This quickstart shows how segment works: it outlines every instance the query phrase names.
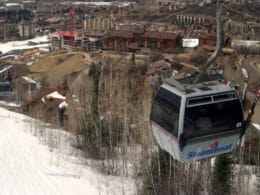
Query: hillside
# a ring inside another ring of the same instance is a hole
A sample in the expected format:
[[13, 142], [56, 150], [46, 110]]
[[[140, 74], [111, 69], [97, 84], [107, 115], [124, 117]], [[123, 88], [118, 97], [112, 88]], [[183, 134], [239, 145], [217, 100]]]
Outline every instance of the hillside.
[[[177, 194], [186, 193], [212, 192], [210, 182], [213, 177], [208, 175], [214, 170], [209, 166], [211, 159], [194, 162], [187, 164], [178, 162], [158, 148], [151, 131], [149, 120], [152, 99], [155, 91], [150, 85], [152, 80], [159, 82], [158, 75], [162, 76], [174, 68], [184, 75], [188, 73], [187, 69], [195, 68], [201, 64], [201, 56], [205, 58], [209, 54], [203, 50], [195, 50], [187, 54], [157, 55], [155, 57], [145, 56], [137, 63], [134, 59], [140, 59], [140, 55], [128, 56], [111, 53], [98, 53], [92, 60], [81, 53], [71, 53], [51, 55], [34, 62], [30, 68], [33, 76], [44, 80], [52, 86], [62, 83], [66, 77], [69, 92], [66, 94], [68, 98], [68, 107], [65, 112], [67, 121], [63, 127], [66, 132], [74, 135], [77, 139], [73, 144], [74, 149], [78, 150], [83, 158], [93, 164], [98, 159], [98, 169], [103, 173], [109, 175], [127, 175], [137, 182], [137, 188], [140, 194], [152, 194], [155, 190], [158, 195], [173, 192]], [[244, 158], [238, 158], [240, 147], [230, 155], [234, 163], [242, 164], [238, 171], [243, 171], [244, 165], [257, 166], [259, 150], [257, 148], [259, 142], [258, 138], [253, 138], [249, 136], [246, 147], [241, 153]], [[40, 97], [28, 110], [28, 114], [43, 121], [49, 118], [57, 120], [52, 124], [59, 126], [57, 106], [52, 109], [45, 105], [47, 101], [50, 106], [54, 102], [52, 98], [44, 101]], [[238, 59], [236, 55], [223, 55], [217, 59], [217, 68], [223, 71], [230, 78], [241, 81], [241, 73], [237, 63]], [[249, 181], [238, 181], [231, 188], [238, 191], [240, 186], [247, 186]], [[235, 177], [252, 177], [252, 173], [242, 174], [234, 172]], [[154, 74], [147, 74], [149, 68], [156, 70]], [[249, 190], [253, 192], [257, 189], [253, 185]], [[163, 168], [163, 177], [158, 171]], [[167, 175], [173, 171], [174, 175]], [[41, 127], [37, 131], [42, 132]], [[185, 62], [184, 67], [180, 64]]]
[[53, 129], [48, 129], [45, 124], [41, 123], [23, 115], [19, 114], [0, 108], [1, 115], [0, 118], [1, 125], [0, 134], [0, 164], [1, 168], [0, 183], [0, 195], [19, 194], [43, 194], [56, 195], [89, 194], [93, 195], [98, 194], [135, 194], [135, 188], [132, 180], [122, 177], [106, 176], [91, 169], [91, 167], [83, 165], [84, 161], [77, 154], [77, 150], [70, 148], [70, 142], [71, 136], [61, 131]]
[[43, 78], [49, 83], [54, 84], [58, 84], [63, 81], [66, 76], [72, 76], [83, 71], [84, 70], [90, 65], [92, 61], [89, 56], [89, 55], [81, 53], [68, 53], [66, 54], [50, 55], [45, 58], [42, 58], [35, 62], [30, 66], [31, 76], [37, 79], [41, 78], [42, 80]]

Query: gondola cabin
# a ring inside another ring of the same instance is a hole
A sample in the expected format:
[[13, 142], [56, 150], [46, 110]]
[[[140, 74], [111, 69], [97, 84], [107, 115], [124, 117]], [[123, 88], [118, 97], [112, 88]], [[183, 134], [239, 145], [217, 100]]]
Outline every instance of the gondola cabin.
[[237, 92], [235, 89], [228, 86], [217, 81], [210, 81], [208, 82], [200, 83], [183, 87], [178, 86], [173, 83], [164, 83], [158, 90], [154, 98], [150, 116], [151, 127], [154, 135], [161, 148], [171, 154], [176, 159], [180, 161], [189, 161], [202, 159], [225, 153], [231, 152], [235, 147], [240, 139], [243, 128], [243, 109], [241, 101]]

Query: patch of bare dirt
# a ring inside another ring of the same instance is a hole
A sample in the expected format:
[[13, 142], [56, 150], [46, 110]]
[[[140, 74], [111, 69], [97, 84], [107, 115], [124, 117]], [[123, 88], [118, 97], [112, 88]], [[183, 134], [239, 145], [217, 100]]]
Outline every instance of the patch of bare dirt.
[[32, 77], [33, 77], [38, 80], [44, 79], [47, 82], [53, 84], [58, 84], [64, 81], [65, 77], [67, 78], [81, 72], [87, 68], [92, 62], [90, 56], [84, 53], [79, 52], [75, 52], [73, 53], [69, 53], [57, 55], [51, 55], [45, 58], [43, 58], [35, 62], [30, 66], [30, 70]]

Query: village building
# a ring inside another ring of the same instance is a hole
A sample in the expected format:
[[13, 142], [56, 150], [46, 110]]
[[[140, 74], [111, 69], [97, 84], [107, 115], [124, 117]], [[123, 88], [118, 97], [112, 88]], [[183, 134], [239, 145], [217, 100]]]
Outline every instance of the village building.
[[145, 32], [144, 30], [140, 30], [138, 31], [114, 31], [110, 34], [107, 35], [103, 40], [103, 48], [106, 49], [122, 51], [137, 51], [141, 49], [142, 48], [148, 48], [154, 50], [158, 50], [160, 51], [168, 49], [174, 49], [178, 46], [178, 41], [180, 41], [180, 36], [179, 36], [174, 33], [158, 32], [151, 31]]
[[59, 124], [63, 127], [67, 120], [67, 116], [65, 114], [66, 109], [68, 105], [66, 101], [66, 89], [63, 87], [50, 87], [42, 86], [38, 91], [38, 92], [34, 97], [28, 98], [25, 100], [22, 106], [24, 112], [28, 113], [28, 114], [40, 119], [44, 120], [53, 124]]

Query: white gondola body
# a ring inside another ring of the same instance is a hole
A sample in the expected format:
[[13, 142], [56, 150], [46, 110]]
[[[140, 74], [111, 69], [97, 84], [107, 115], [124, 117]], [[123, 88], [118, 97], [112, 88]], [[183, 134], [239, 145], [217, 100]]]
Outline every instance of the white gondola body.
[[[193, 92], [187, 93], [183, 92], [178, 89], [167, 84], [164, 84], [160, 87], [171, 93], [175, 94], [180, 97], [178, 124], [177, 129], [174, 133], [170, 132], [163, 127], [157, 121], [153, 121], [153, 116], [151, 118], [151, 128], [156, 139], [161, 148], [171, 154], [176, 159], [184, 162], [202, 159], [230, 152], [235, 148], [239, 141], [243, 124], [243, 113], [238, 113], [240, 114], [237, 120], [231, 129], [221, 130], [220, 128], [216, 133], [211, 129], [204, 129], [202, 134], [198, 134], [198, 136], [188, 137], [184, 126], [185, 122], [184, 122], [187, 110], [193, 106], [191, 102], [201, 97], [211, 98], [213, 102], [199, 103], [194, 106], [201, 106], [203, 109], [203, 105], [215, 107], [225, 103], [225, 105], [232, 104], [235, 100], [237, 103], [236, 105], [238, 112], [243, 112], [242, 104], [236, 91], [232, 88], [216, 81], [213, 81], [202, 84], [204, 85], [198, 84], [191, 87]], [[229, 99], [222, 99], [214, 102], [213, 97], [226, 97], [221, 94], [228, 94]], [[184, 147], [181, 147], [181, 136], [185, 134], [185, 143]], [[230, 110], [227, 110], [223, 115], [234, 112]], [[207, 87], [209, 90], [200, 90], [201, 87]], [[151, 115], [153, 115], [153, 109], [155, 109], [155, 106], [153, 106]], [[196, 132], [196, 127], [193, 127], [193, 131]], [[199, 113], [195, 113], [195, 115], [199, 115]]]

